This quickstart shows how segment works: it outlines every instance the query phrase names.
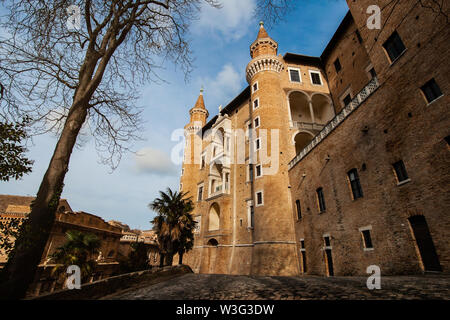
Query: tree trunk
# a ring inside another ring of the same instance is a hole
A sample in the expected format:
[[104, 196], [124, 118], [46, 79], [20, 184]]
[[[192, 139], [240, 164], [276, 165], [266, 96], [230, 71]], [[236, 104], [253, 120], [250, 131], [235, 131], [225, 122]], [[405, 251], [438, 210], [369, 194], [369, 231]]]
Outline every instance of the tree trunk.
[[183, 252], [179, 252], [179, 265], [182, 265], [183, 264], [182, 260], [183, 262]]
[[60, 196], [62, 192], [64, 179], [65, 175], [68, 170], [69, 160], [79, 132], [87, 116], [87, 111], [86, 104], [78, 101], [74, 97], [74, 102], [70, 110], [62, 132], [55, 149], [47, 170], [40, 185], [36, 198], [32, 203], [31, 210], [28, 221], [24, 223], [21, 233], [16, 241], [15, 246], [3, 271], [0, 284], [0, 299], [19, 299], [25, 297], [28, 287], [33, 281], [55, 219], [55, 213], [59, 203]]
[[161, 253], [160, 256], [160, 265], [158, 266], [163, 267], [164, 265], [164, 261], [165, 255]]
[[173, 263], [173, 255], [172, 253], [168, 253], [166, 256], [166, 266], [171, 266]]

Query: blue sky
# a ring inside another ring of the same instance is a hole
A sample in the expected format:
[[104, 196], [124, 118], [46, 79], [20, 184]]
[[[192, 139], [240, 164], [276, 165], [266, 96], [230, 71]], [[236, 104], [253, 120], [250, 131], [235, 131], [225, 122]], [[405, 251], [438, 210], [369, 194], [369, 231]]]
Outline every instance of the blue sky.
[[[171, 149], [179, 142], [171, 140], [172, 131], [183, 127], [189, 120], [188, 110], [194, 105], [203, 84], [205, 102], [210, 113], [210, 118], [217, 113], [219, 104], [224, 106], [246, 87], [245, 68], [250, 59], [249, 46], [255, 40], [259, 26], [257, 17], [253, 18], [252, 12], [255, 7], [256, 0], [222, 0], [223, 8], [219, 9], [204, 7], [198, 20], [192, 24], [190, 32], [194, 60], [194, 69], [186, 83], [181, 70], [170, 64], [158, 73], [168, 83], [150, 83], [142, 88], [142, 97], [138, 104], [144, 107], [145, 130], [141, 134], [144, 140], [136, 142], [132, 147], [138, 154], [129, 153], [124, 156], [118, 168], [112, 172], [109, 167], [101, 164], [93, 144], [93, 140], [88, 137], [84, 146], [80, 149], [75, 149], [71, 157], [69, 171], [66, 176], [63, 197], [68, 200], [73, 210], [84, 211], [100, 216], [107, 221], [112, 219], [121, 221], [133, 228], [148, 229], [152, 227], [149, 222], [154, 216], [147, 206], [158, 194], [159, 190], [169, 188], [178, 189], [181, 166], [171, 163], [170, 158]], [[279, 53], [291, 52], [314, 56], [320, 55], [348, 10], [345, 0], [296, 0], [296, 7], [282, 21], [267, 30], [269, 34], [279, 45]], [[17, 181], [0, 182], [0, 194], [35, 195], [54, 149], [57, 140], [53, 135], [34, 137], [27, 156], [35, 161], [32, 173]]]

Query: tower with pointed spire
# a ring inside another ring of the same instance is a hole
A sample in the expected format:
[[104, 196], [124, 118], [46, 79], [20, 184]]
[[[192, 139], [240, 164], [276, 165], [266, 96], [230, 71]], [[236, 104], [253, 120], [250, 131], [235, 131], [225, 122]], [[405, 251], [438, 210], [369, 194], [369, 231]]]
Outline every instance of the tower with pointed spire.
[[186, 192], [187, 191], [192, 192], [195, 188], [197, 178], [198, 164], [200, 160], [199, 157], [202, 147], [202, 143], [201, 134], [203, 126], [204, 126], [209, 115], [207, 108], [206, 110], [203, 94], [203, 87], [202, 87], [194, 107], [189, 110], [190, 120], [188, 124], [184, 127], [185, 131], [185, 142], [184, 155], [182, 167], [182, 175], [180, 181], [180, 191]]
[[[225, 107], [219, 107], [218, 115], [207, 121], [208, 116], [202, 90], [193, 108], [189, 110], [190, 120], [185, 127], [186, 142], [181, 189], [193, 198], [195, 206], [193, 214], [198, 223], [193, 250], [183, 258], [195, 272], [208, 273], [273, 275], [299, 275], [301, 268], [293, 215], [294, 211], [289, 186], [288, 163], [296, 154], [296, 137], [300, 131], [295, 121], [309, 119], [309, 101], [313, 109], [328, 110], [331, 104], [324, 97], [330, 93], [326, 84], [318, 86], [306, 81], [294, 81], [292, 68], [296, 68], [299, 78], [301, 68], [308, 68], [313, 72], [320, 72], [320, 64], [299, 65], [299, 60], [285, 60], [278, 52], [278, 43], [271, 38], [261, 21], [256, 39], [250, 46], [250, 61], [246, 68], [246, 79], [249, 85]], [[316, 107], [307, 91], [321, 94]], [[321, 121], [330, 121], [329, 115], [321, 116]], [[295, 92], [294, 99], [290, 99], [291, 92]]]

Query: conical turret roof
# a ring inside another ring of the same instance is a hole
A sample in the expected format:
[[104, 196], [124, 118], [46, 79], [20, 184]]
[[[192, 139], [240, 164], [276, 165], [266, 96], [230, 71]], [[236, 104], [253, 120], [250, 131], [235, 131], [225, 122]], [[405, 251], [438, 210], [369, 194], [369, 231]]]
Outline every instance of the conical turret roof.
[[269, 38], [269, 36], [266, 30], [265, 30], [263, 21], [260, 21], [260, 28], [258, 33], [257, 40], [263, 38]]
[[198, 98], [193, 109], [199, 108], [204, 109], [206, 109], [203, 96], [203, 87], [200, 91], [199, 97]]

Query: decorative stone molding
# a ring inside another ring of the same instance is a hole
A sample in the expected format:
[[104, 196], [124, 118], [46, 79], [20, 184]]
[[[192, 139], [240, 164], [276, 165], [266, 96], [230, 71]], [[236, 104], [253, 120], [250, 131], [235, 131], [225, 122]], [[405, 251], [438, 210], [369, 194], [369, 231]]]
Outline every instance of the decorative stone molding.
[[246, 68], [246, 78], [249, 84], [254, 75], [262, 71], [274, 71], [278, 73], [285, 69], [285, 67], [282, 61], [279, 57], [272, 55], [262, 55], [250, 61]]
[[253, 56], [253, 52], [257, 49], [257, 47], [265, 44], [269, 46], [276, 51], [278, 47], [277, 43], [272, 39], [269, 37], [267, 38], [261, 38], [256, 40], [251, 44], [250, 48], [251, 56]]

